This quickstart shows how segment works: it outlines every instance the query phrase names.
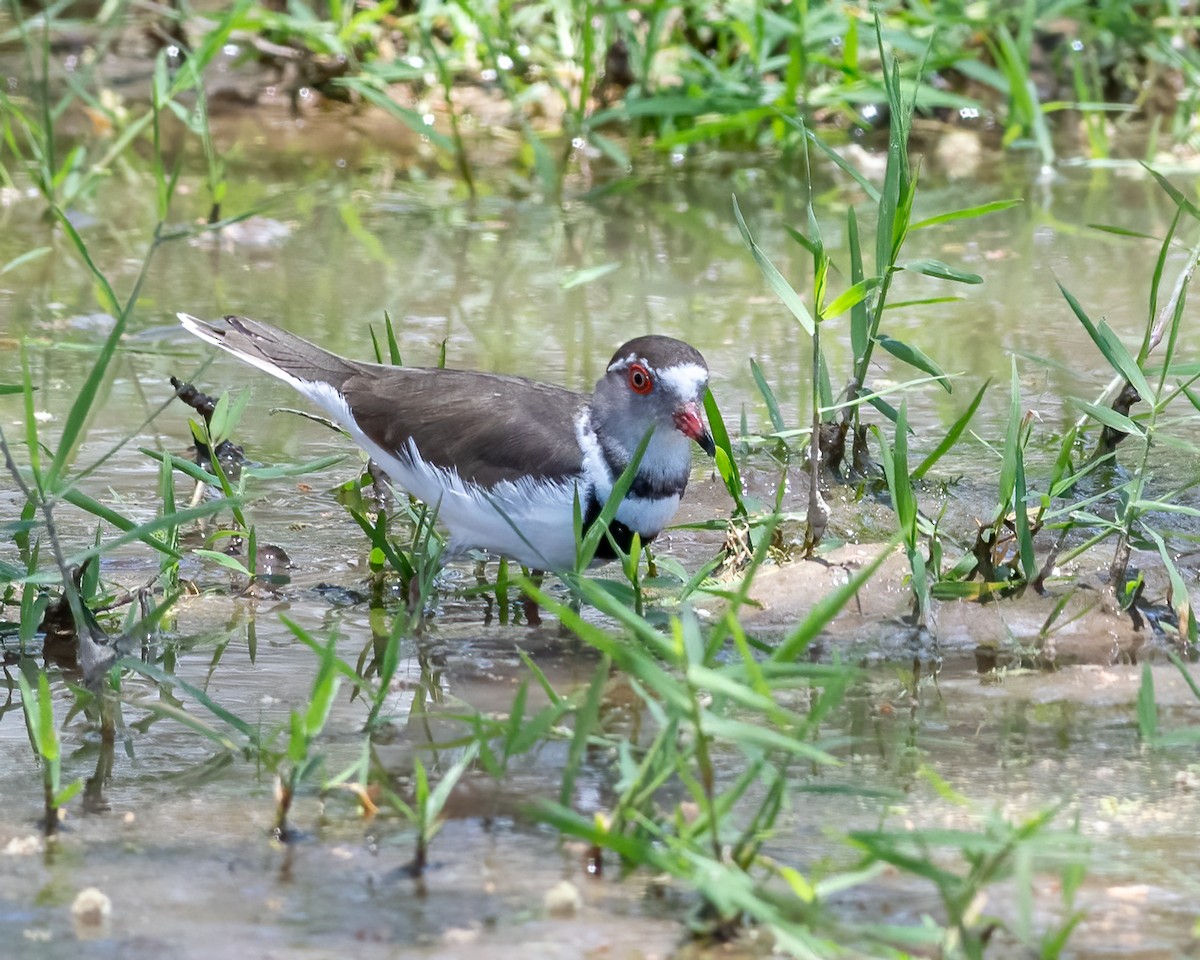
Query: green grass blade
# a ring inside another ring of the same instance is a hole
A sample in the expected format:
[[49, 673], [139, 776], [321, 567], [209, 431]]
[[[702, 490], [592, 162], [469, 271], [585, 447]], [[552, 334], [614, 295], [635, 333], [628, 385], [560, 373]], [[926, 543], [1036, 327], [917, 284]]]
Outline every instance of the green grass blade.
[[875, 558], [858, 570], [848, 582], [824, 597], [814, 605], [801, 623], [790, 632], [784, 640], [772, 653], [770, 659], [774, 661], [790, 662], [797, 659], [808, 646], [873, 575], [901, 541], [898, 532], [880, 551]]
[[1151, 281], [1149, 299], [1147, 322], [1142, 343], [1137, 356], [1138, 367], [1144, 364], [1149, 355], [1153, 330], [1157, 320], [1158, 308], [1158, 298], [1165, 267], [1183, 211], [1178, 206], [1167, 233], [1162, 240]]
[[86, 422], [95, 404], [99, 389], [124, 332], [128, 318], [128, 311], [123, 311], [108, 281], [92, 261], [86, 245], [62, 210], [55, 206], [51, 210], [95, 280], [101, 293], [101, 307], [116, 316], [116, 321], [68, 413], [55, 455], [46, 475], [46, 487], [54, 490], [58, 480], [70, 459], [81, 436]]
[[744, 501], [744, 488], [728, 431], [712, 391], [708, 388], [703, 401], [706, 417], [717, 453], [716, 460], [719, 474], [735, 505], [735, 515], [748, 516], [748, 509]]
[[[73, 565], [85, 563], [92, 558], [113, 550], [135, 540], [144, 542], [169, 555], [174, 553], [163, 543], [152, 544], [153, 535], [159, 531], [173, 529], [213, 515], [225, 509], [240, 505], [240, 500], [236, 498], [219, 500], [182, 510], [127, 529], [119, 538], [107, 541], [99, 547], [92, 547], [68, 558], [68, 563]], [[80, 496], [76, 493], [71, 492], [68, 498]], [[81, 498], [85, 501], [89, 498]], [[102, 518], [108, 520], [108, 516]]]
[[[853, 365], [856, 367], [860, 359], [868, 353], [870, 337], [870, 316], [867, 301], [863, 300], [853, 305], [851, 309], [850, 330], [853, 355]], [[847, 208], [847, 240], [850, 258], [850, 277], [852, 284], [858, 284], [864, 281], [863, 261], [856, 214], [852, 206]]]
[[993, 213], [1009, 209], [1024, 202], [1022, 199], [1017, 198], [990, 202], [971, 207], [936, 215], [911, 224], [909, 230], [913, 231], [950, 222], [981, 217]]
[[1162, 190], [1167, 194], [1180, 210], [1184, 211], [1194, 218], [1200, 220], [1200, 208], [1186, 198], [1174, 185], [1145, 162], [1140, 163], [1147, 170], [1156, 181]]
[[366, 100], [373, 104], [420, 136], [427, 139], [441, 150], [452, 154], [456, 149], [453, 141], [426, 123], [420, 112], [401, 105], [391, 98], [385, 91], [381, 90], [368, 78], [356, 77], [340, 78], [337, 82], [354, 90]]
[[590, 564], [595, 555], [601, 539], [607, 534], [609, 526], [614, 519], [633, 483], [639, 467], [654, 431], [652, 426], [641, 440], [629, 463], [614, 482], [612, 489], [598, 516], [584, 535], [577, 549], [577, 569], [582, 570]]
[[569, 806], [574, 793], [574, 785], [593, 729], [598, 719], [603, 693], [611, 672], [611, 661], [608, 656], [602, 655], [584, 699], [575, 716], [575, 727], [562, 776], [559, 800], [563, 806]]
[[955, 282], [976, 285], [983, 283], [983, 279], [980, 275], [957, 270], [941, 261], [933, 259], [920, 259], [898, 264], [898, 268], [910, 272]]
[[813, 336], [814, 328], [813, 318], [795, 291], [753, 239], [740, 210], [736, 196], [733, 196], [733, 206], [736, 220], [743, 239], [768, 283], [779, 298], [789, 310], [809, 336]]
[[1157, 708], [1152, 670], [1149, 662], [1143, 662], [1141, 681], [1137, 697], [1136, 706], [1139, 734], [1142, 740], [1148, 744], [1154, 745], [1159, 736]]
[[949, 393], [953, 391], [949, 377], [941, 367], [918, 348], [904, 343], [886, 335], [878, 334], [875, 341], [885, 350], [901, 361], [932, 376], [939, 385]]
[[[785, 430], [786, 426], [779, 408], [778, 402], [773, 390], [767, 381], [758, 363], [751, 357], [750, 362], [752, 375], [767, 407], [768, 416], [773, 428], [777, 431]], [[728, 443], [728, 437], [726, 433], [726, 443]]]
[[840, 315], [846, 311], [864, 303], [871, 290], [875, 289], [879, 283], [879, 277], [872, 277], [854, 283], [846, 290], [825, 307], [822, 312], [823, 320], [831, 319]]
[[1059, 282], [1058, 287], [1084, 329], [1110, 365], [1136, 389], [1141, 397], [1148, 402], [1153, 402], [1156, 395], [1151, 389], [1139, 365], [1105, 321], [1097, 325], [1093, 323], [1075, 297]]
[[1090, 416], [1098, 422], [1121, 433], [1142, 438], [1146, 435], [1142, 427], [1130, 418], [1106, 406], [1083, 401], [1076, 399], [1075, 403]]
[[[212, 699], [205, 691], [154, 665], [133, 657], [126, 657], [119, 660], [117, 666], [142, 675], [166, 687], [179, 687], [216, 717], [241, 735], [249, 745], [259, 746], [259, 729], [257, 725], [244, 720]], [[232, 746], [227, 739], [208, 728], [201, 728], [210, 738], [224, 746]], [[147, 703], [141, 705], [153, 710], [157, 708]]]
[[878, 204], [880, 199], [880, 191], [852, 164], [836, 150], [827, 144], [800, 119], [778, 110], [777, 115], [787, 124], [798, 130], [811, 144], [815, 146], [846, 175], [853, 179], [872, 203]]
[[1016, 480], [1016, 460], [1021, 454], [1020, 448], [1021, 438], [1021, 409], [1020, 388], [1015, 359], [1013, 358], [1011, 366], [1009, 414], [1002, 456], [998, 490], [999, 494], [999, 511], [1004, 514], [1012, 506]]
[[1016, 532], [1023, 575], [1026, 583], [1033, 583], [1038, 575], [1038, 571], [1028, 513], [1027, 498], [1028, 494], [1026, 480], [1023, 450], [1017, 449], [1014, 497], [1014, 506], [1016, 517]]
[[910, 475], [915, 482], [922, 479], [939, 460], [954, 447], [977, 411], [985, 393], [991, 382], [989, 378], [980, 388], [964, 412], [954, 423], [938, 445], [918, 466]]
[[819, 248], [818, 244], [811, 240], [801, 232], [790, 226], [785, 225], [784, 229], [795, 241], [811, 255], [816, 256]]

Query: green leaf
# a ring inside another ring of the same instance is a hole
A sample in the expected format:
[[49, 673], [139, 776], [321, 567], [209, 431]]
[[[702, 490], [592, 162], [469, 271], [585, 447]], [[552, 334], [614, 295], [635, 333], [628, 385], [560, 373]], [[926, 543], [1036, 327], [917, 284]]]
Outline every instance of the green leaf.
[[71, 800], [80, 793], [84, 786], [84, 780], [78, 779], [60, 790], [53, 796], [53, 805], [57, 808], [63, 807]]
[[1015, 497], [1016, 532], [1023, 575], [1026, 583], [1034, 582], [1038, 574], [1027, 504], [1028, 493], [1026, 480], [1023, 450], [1019, 450], [1016, 458]]
[[[217, 703], [203, 689], [196, 687], [155, 665], [143, 661], [135, 657], [123, 657], [116, 666], [142, 675], [166, 687], [178, 687], [200, 703], [216, 717], [236, 731], [251, 745], [259, 745], [261, 728], [258, 722], [248, 722]], [[203, 733], [215, 742], [230, 748], [234, 746], [227, 737], [193, 719], [188, 719], [188, 714], [182, 711], [168, 712], [162, 704], [146, 699], [139, 703], [140, 707], [172, 716]]]
[[824, 308], [822, 313], [825, 319], [836, 317], [863, 302], [871, 290], [879, 285], [879, 277], [872, 277], [855, 283]]
[[[652, 426], [642, 438], [629, 463], [615, 480], [608, 497], [599, 514], [585, 533], [577, 546], [577, 569], [584, 569], [591, 563], [601, 539], [606, 535], [610, 526], [633, 483], [638, 469], [654, 431]], [[517, 533], [522, 533], [513, 526]]]
[[603, 693], [611, 672], [611, 660], [606, 656], [602, 656], [587, 690], [583, 703], [577, 708], [575, 716], [575, 727], [563, 772], [560, 790], [560, 802], [566, 807], [573, 800], [574, 785], [580, 769], [590, 737], [598, 719]]
[[980, 217], [996, 212], [1009, 209], [1022, 203], [1023, 199], [1016, 198], [1004, 200], [994, 201], [937, 215], [911, 224], [909, 230], [917, 230], [949, 222]]
[[437, 147], [452, 154], [456, 150], [453, 141], [436, 130], [433, 126], [426, 124], [422, 115], [417, 111], [401, 105], [367, 79], [357, 77], [339, 78], [338, 83], [350, 87], [356, 91], [365, 99], [381, 109], [422, 137], [427, 139]]
[[741, 516], [746, 516], [748, 511], [743, 498], [744, 492], [739, 470], [733, 452], [730, 438], [724, 420], [711, 389], [707, 389], [703, 402], [706, 416], [716, 449], [721, 455], [716, 461], [724, 484], [735, 504], [735, 514]]
[[827, 144], [800, 119], [777, 109], [778, 116], [786, 123], [797, 129], [811, 144], [815, 146], [844, 173], [853, 179], [873, 203], [878, 203], [880, 199], [880, 192], [860, 171], [836, 150]]
[[1195, 204], [1185, 198], [1180, 191], [1176, 188], [1164, 177], [1144, 162], [1140, 161], [1142, 166], [1146, 169], [1179, 208], [1185, 211], [1194, 218], [1200, 219], [1200, 211]]
[[1103, 320], [1098, 326], [1092, 322], [1079, 303], [1060, 282], [1058, 286], [1064, 297], [1093, 342], [1116, 372], [1129, 382], [1144, 400], [1153, 404], [1156, 394], [1150, 387], [1142, 371], [1133, 357], [1112, 329]]
[[914, 481], [922, 479], [928, 472], [957, 442], [966, 429], [977, 410], [990, 383], [990, 378], [980, 388], [962, 415], [956, 420], [940, 443], [918, 466], [911, 475]]
[[22, 254], [5, 264], [0, 270], [0, 275], [3, 275], [23, 265], [41, 257], [50, 252], [52, 248], [48, 246], [43, 246], [34, 248]]
[[1091, 229], [1119, 236], [1137, 239], [1158, 240], [1159, 238], [1146, 233], [1112, 225], [1093, 223], [1089, 223], [1085, 225]]
[[237, 558], [221, 552], [208, 549], [196, 549], [192, 551], [193, 555], [208, 559], [242, 576], [251, 577], [251, 571]]
[[786, 430], [786, 426], [779, 408], [778, 402], [758, 363], [751, 357], [750, 362], [752, 375], [767, 407], [769, 420], [776, 431]]
[[962, 302], [965, 298], [961, 296], [954, 295], [952, 296], [944, 296], [888, 302], [885, 306], [884, 310], [894, 310], [908, 307], [933, 305], [956, 302]]
[[[870, 318], [866, 301], [860, 301], [851, 308], [850, 330], [853, 355], [853, 362], [855, 366], [870, 352]], [[856, 215], [851, 205], [847, 210], [847, 236], [851, 265], [851, 282], [856, 285], [864, 280], [864, 269]]]
[[240, 501], [226, 500], [216, 500], [160, 517], [140, 525], [133, 526], [130, 521], [111, 511], [72, 488], [65, 493], [64, 499], [83, 508], [112, 523], [124, 532], [120, 537], [105, 542], [100, 546], [83, 550], [68, 558], [68, 563], [73, 565], [85, 563], [90, 559], [111, 551], [134, 540], [138, 540], [169, 556], [178, 558], [180, 554], [152, 536], [158, 531], [174, 529], [204, 518], [236, 505], [240, 505]]
[[951, 281], [969, 284], [983, 284], [983, 278], [977, 274], [958, 271], [941, 261], [933, 259], [922, 259], [905, 262], [897, 265], [898, 268], [911, 272]]
[[776, 662], [790, 662], [796, 660], [817, 636], [858, 592], [894, 550], [901, 539], [898, 532], [880, 551], [875, 558], [861, 568], [844, 584], [818, 601], [804, 618], [772, 653], [770, 659]]
[[1074, 400], [1075, 404], [1100, 423], [1122, 433], [1141, 438], [1145, 437], [1145, 431], [1134, 421], [1109, 407], [1080, 400]]
[[363, 223], [357, 209], [352, 201], [348, 201], [339, 205], [338, 211], [346, 230], [360, 245], [368, 257], [378, 263], [385, 264], [390, 263], [390, 257], [380, 239], [366, 228]]
[[875, 341], [888, 352], [900, 360], [932, 376], [948, 393], [953, 391], [949, 377], [939, 365], [917, 348], [894, 339], [884, 334], [878, 334]]
[[890, 421], [894, 423], [898, 421], [898, 411], [891, 404], [884, 400], [879, 393], [873, 393], [865, 400], [868, 403]]
[[1016, 481], [1016, 460], [1022, 456], [1021, 443], [1021, 408], [1020, 387], [1015, 357], [1011, 361], [1009, 414], [1002, 456], [1001, 469], [999, 477], [999, 505], [1001, 512], [1006, 511], [1012, 504]]
[[820, 248], [818, 243], [811, 240], [802, 233], [794, 228], [785, 225], [784, 229], [793, 239], [811, 255], [816, 256]]
[[1150, 662], [1143, 662], [1141, 681], [1137, 697], [1137, 714], [1139, 733], [1142, 739], [1150, 744], [1154, 744], [1158, 737], [1158, 719], [1153, 676]]
[[54, 205], [52, 211], [96, 282], [101, 306], [116, 317], [116, 322], [105, 341], [95, 362], [84, 380], [64, 422], [63, 431], [45, 482], [47, 489], [56, 490], [58, 480], [70, 459], [83, 433], [85, 425], [96, 403], [98, 394], [112, 358], [123, 335], [133, 304], [122, 310], [109, 283], [92, 261], [86, 245], [64, 212]]
[[733, 206], [736, 220], [743, 239], [749, 248], [762, 273], [776, 294], [797, 320], [808, 335], [812, 336], [814, 332], [814, 320], [802, 301], [791, 286], [756, 243], [751, 235], [740, 210], [736, 196], [733, 196]]

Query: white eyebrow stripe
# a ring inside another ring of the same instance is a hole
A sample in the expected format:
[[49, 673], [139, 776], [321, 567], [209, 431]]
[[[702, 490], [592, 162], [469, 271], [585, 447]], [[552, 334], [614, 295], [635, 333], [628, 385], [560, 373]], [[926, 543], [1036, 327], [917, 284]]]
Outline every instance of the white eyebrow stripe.
[[678, 397], [682, 400], [687, 401], [700, 398], [708, 381], [709, 373], [706, 368], [698, 364], [687, 363], [669, 367], [662, 370], [658, 374], [660, 382], [666, 386]]

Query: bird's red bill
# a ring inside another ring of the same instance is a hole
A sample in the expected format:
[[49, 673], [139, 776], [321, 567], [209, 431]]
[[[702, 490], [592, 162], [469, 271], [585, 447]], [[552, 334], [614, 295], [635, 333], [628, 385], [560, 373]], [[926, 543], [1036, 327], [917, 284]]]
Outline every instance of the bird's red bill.
[[688, 437], [696, 441], [710, 456], [714, 454], [715, 446], [712, 437], [703, 421], [695, 404], [690, 404], [677, 410], [674, 415], [674, 422], [678, 430]]

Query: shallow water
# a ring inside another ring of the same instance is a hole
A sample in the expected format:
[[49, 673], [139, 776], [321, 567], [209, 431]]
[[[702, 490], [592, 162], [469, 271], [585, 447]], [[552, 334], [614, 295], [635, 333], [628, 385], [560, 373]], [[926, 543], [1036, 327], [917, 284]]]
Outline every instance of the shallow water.
[[[308, 698], [315, 656], [279, 623], [282, 611], [321, 637], [335, 629], [341, 656], [353, 663], [379, 623], [365, 604], [320, 588], [364, 589], [364, 539], [328, 490], [357, 473], [361, 462], [340, 438], [303, 419], [264, 411], [301, 405], [287, 387], [205, 350], [176, 326], [173, 312], [241, 313], [282, 324], [346, 355], [371, 356], [367, 324], [381, 332], [384, 310], [397, 322], [406, 364], [435, 364], [443, 340], [451, 365], [517, 373], [589, 390], [616, 345], [646, 331], [685, 337], [706, 355], [727, 420], [769, 429], [747, 360], [758, 359], [793, 424], [806, 408], [808, 342], [767, 288], [738, 235], [729, 199], [735, 193], [758, 240], [803, 293], [809, 256], [782, 231], [806, 221], [793, 158], [754, 168], [735, 156], [688, 160], [608, 192], [574, 190], [557, 206], [501, 188], [470, 204], [439, 181], [406, 176], [369, 138], [314, 114], [299, 128], [283, 113], [268, 117], [287, 144], [268, 158], [248, 139], [234, 154], [229, 212], [267, 204], [258, 220], [209, 242], [174, 242], [159, 250], [78, 464], [125, 445], [87, 480], [86, 490], [140, 521], [155, 516], [158, 467], [137, 448], [187, 451], [187, 412], [178, 403], [139, 428], [171, 395], [171, 374], [211, 391], [250, 385], [255, 404], [237, 438], [259, 463], [298, 463], [341, 452], [347, 460], [310, 476], [253, 484], [252, 518], [262, 541], [282, 545], [296, 565], [291, 583], [264, 599], [240, 598], [217, 568], [190, 560], [183, 570], [204, 592], [181, 602], [164, 639], [178, 674], [236, 712], [269, 728]], [[402, 873], [412, 854], [412, 834], [397, 820], [362, 821], [350, 799], [299, 800], [292, 819], [306, 835], [287, 850], [269, 842], [273, 783], [239, 756], [214, 761], [215, 747], [178, 724], [127, 707], [128, 730], [89, 806], [77, 799], [61, 843], [50, 853], [1, 853], [0, 940], [37, 959], [79, 954], [67, 907], [79, 889], [95, 884], [113, 898], [113, 916], [87, 955], [479, 956], [667, 956], [678, 948], [687, 893], [642, 879], [588, 878], [581, 852], [520, 815], [528, 798], [556, 795], [566, 747], [553, 742], [523, 759], [502, 785], [472, 778], [458, 791], [422, 884]], [[915, 678], [901, 648], [867, 675], [822, 732], [841, 739], [842, 767], [808, 773], [815, 787], [863, 783], [898, 793], [887, 823], [959, 827], [996, 808], [1017, 816], [1065, 800], [1064, 826], [1077, 814], [1093, 855], [1080, 900], [1089, 912], [1074, 941], [1075, 956], [1169, 957], [1192, 943], [1196, 830], [1191, 753], [1142, 749], [1134, 720], [1137, 669], [1106, 664], [983, 680], [958, 659]], [[1047, 175], [1018, 160], [989, 160], [968, 179], [951, 180], [931, 148], [915, 218], [996, 199], [1023, 197], [1022, 205], [987, 218], [917, 231], [905, 252], [983, 274], [986, 283], [970, 287], [901, 274], [895, 300], [961, 294], [962, 302], [895, 310], [885, 332], [916, 345], [957, 375], [953, 396], [931, 386], [907, 393], [917, 449], [930, 447], [985, 378], [995, 381], [974, 428], [986, 440], [1003, 435], [1011, 357], [1018, 355], [1024, 405], [1040, 423], [1032, 461], [1044, 469], [1058, 432], [1076, 416], [1063, 398], [1095, 399], [1109, 372], [1054, 285], [1059, 281], [1131, 343], [1139, 341], [1157, 245], [1087, 230], [1096, 221], [1161, 236], [1173, 212], [1165, 195], [1138, 171], [1063, 168]], [[561, 691], [589, 681], [593, 660], [553, 631], [486, 624], [483, 600], [449, 600], [404, 652], [394, 700], [395, 736], [376, 745], [379, 764], [403, 781], [418, 747], [446, 728], [408, 717], [415, 690], [423, 687], [438, 712], [506, 711], [525, 671], [515, 649], [525, 648]], [[8, 194], [0, 208], [0, 265], [42, 244], [53, 251], [0, 277], [0, 382], [19, 382], [21, 342], [52, 438], [106, 333], [89, 278], [33, 199]], [[145, 182], [107, 183], [78, 223], [93, 256], [121, 295], [132, 286], [154, 224]], [[877, 825], [881, 801], [797, 793], [772, 847], [802, 865], [845, 854], [827, 833]], [[33, 833], [41, 788], [13, 699], [0, 726], [0, 847]], [[959, 446], [940, 466], [962, 524], [989, 511], [996, 462], [980, 442]], [[913, 922], [938, 908], [929, 891], [884, 876], [841, 902], [846, 915]], [[331, 771], [352, 761], [366, 710], [342, 689], [323, 746]], [[863, 199], [826, 170], [817, 195], [826, 244], [844, 265], [844, 208]], [[90, 776], [107, 757], [78, 717], [65, 726], [64, 781]], [[1169, 667], [1155, 669], [1165, 726], [1195, 723], [1198, 710]], [[148, 550], [129, 546], [107, 559], [106, 576], [128, 586], [150, 581], [158, 567]], [[729, 504], [698, 462], [685, 520], [726, 515]], [[608, 757], [587, 763], [577, 790], [581, 809], [600, 809], [613, 777]], [[694, 570], [715, 550], [713, 535], [677, 532], [659, 546]], [[542, 895], [562, 878], [582, 889], [584, 908], [571, 920], [544, 916]], [[1195, 472], [1189, 453], [1163, 450], [1162, 484], [1174, 486]], [[849, 340], [844, 317], [825, 331], [836, 383]], [[923, 763], [970, 799], [958, 808], [916, 773]], [[0, 397], [0, 419], [8, 436], [21, 433], [20, 399]], [[206, 213], [202, 184], [189, 177], [181, 218]], [[834, 528], [861, 531], [860, 508], [848, 500], [835, 509]], [[62, 522], [69, 547], [88, 545], [95, 525]], [[775, 473], [756, 460], [749, 477], [769, 497]], [[1, 482], [0, 517], [16, 515], [17, 492]], [[882, 359], [876, 383], [908, 376]], [[571, 286], [579, 272], [612, 265], [599, 279]], [[1012, 898], [1001, 888], [992, 909], [1011, 914]], [[1037, 910], [1053, 913], [1055, 892], [1044, 888]], [[426, 761], [444, 770], [453, 753]], [[128, 681], [153, 699], [152, 684]]]

